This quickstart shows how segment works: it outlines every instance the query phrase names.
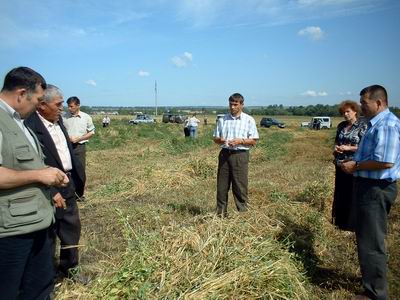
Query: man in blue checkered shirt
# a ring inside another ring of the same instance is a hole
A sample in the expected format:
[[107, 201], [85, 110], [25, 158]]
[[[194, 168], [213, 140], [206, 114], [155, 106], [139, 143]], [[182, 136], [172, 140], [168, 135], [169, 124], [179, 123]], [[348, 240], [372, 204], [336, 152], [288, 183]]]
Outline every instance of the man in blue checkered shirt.
[[219, 157], [217, 180], [217, 214], [221, 216], [227, 216], [228, 192], [231, 185], [236, 206], [239, 212], [247, 211], [248, 201], [248, 173], [249, 149], [256, 144], [259, 137], [254, 118], [243, 112], [244, 102], [243, 95], [236, 93], [229, 97], [229, 104], [230, 114], [226, 114], [223, 118], [219, 118], [217, 124], [214, 134], [214, 142], [221, 146]]
[[360, 101], [363, 114], [369, 121], [367, 131], [361, 140], [353, 161], [344, 162], [341, 167], [345, 172], [354, 174], [355, 180], [356, 223], [355, 228], [357, 242], [358, 254], [364, 289], [364, 295], [358, 295], [356, 299], [388, 299], [387, 274], [387, 259], [384, 241], [387, 229], [387, 217], [391, 207], [397, 196], [397, 186], [396, 181], [400, 176], [400, 121], [388, 108], [388, 100], [387, 93], [384, 87], [378, 85], [374, 85], [363, 89], [360, 93]]

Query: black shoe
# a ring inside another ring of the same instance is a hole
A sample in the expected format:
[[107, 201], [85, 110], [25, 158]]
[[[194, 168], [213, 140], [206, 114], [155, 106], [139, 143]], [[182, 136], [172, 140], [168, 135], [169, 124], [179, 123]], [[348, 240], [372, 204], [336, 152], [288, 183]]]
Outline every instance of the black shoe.
[[86, 200], [85, 196], [83, 194], [80, 198], [78, 195], [76, 200], [79, 202], [85, 202]]

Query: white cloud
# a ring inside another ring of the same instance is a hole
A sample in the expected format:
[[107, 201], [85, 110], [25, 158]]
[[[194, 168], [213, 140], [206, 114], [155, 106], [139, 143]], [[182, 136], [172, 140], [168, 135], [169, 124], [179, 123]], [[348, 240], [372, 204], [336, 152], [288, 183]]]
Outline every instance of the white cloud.
[[92, 86], [97, 86], [97, 84], [95, 80], [91, 79], [90, 79], [85, 82], [85, 83]]
[[353, 94], [351, 91], [346, 91], [348, 92], [341, 92], [340, 95], [342, 96], [347, 95], [345, 96], [349, 96]]
[[318, 92], [313, 90], [308, 90], [300, 95], [303, 95], [301, 96], [316, 97], [318, 96], [323, 97], [328, 96], [328, 93], [326, 91], [322, 91]]
[[320, 27], [316, 26], [310, 26], [300, 30], [298, 33], [299, 36], [304, 36], [309, 38], [312, 40], [319, 40], [323, 38], [325, 33], [322, 31]]
[[184, 52], [183, 56], [185, 57], [190, 61], [194, 60], [193, 59], [192, 53], [186, 52]]
[[146, 77], [150, 76], [150, 73], [148, 71], [140, 70], [139, 69], [138, 76], [142, 77]]
[[179, 56], [175, 56], [171, 58], [171, 61], [176, 67], [181, 68], [187, 67], [189, 63], [193, 60], [193, 56], [192, 53], [188, 52], [184, 52], [183, 54]]

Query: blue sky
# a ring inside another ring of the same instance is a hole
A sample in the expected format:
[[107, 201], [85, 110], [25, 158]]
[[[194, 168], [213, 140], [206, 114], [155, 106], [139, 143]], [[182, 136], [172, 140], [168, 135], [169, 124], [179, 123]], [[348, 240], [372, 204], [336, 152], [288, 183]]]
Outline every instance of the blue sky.
[[1, 79], [12, 68], [20, 65], [29, 66], [42, 74], [48, 82], [62, 88], [65, 98], [78, 95], [83, 105], [98, 106], [154, 106], [154, 82], [158, 84], [158, 106], [195, 106], [226, 105], [229, 94], [240, 92], [245, 96], [245, 106], [279, 104], [285, 105], [334, 104], [346, 99], [358, 100], [358, 93], [363, 87], [377, 83], [388, 88], [390, 106], [400, 106], [400, 1], [394, 0], [177, 0], [113, 0], [68, 0], [60, 1], [0, 0], [0, 73]]

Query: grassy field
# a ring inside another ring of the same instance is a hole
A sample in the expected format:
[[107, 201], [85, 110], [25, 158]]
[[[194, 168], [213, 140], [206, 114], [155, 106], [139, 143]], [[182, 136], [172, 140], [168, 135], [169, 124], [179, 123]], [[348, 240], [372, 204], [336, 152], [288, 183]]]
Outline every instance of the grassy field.
[[[310, 131], [299, 127], [301, 121], [308, 121], [309, 117], [278, 117], [287, 124], [287, 129], [259, 128], [260, 142], [251, 152], [249, 171], [250, 210], [242, 215], [235, 212], [232, 198], [228, 199], [230, 218], [222, 219], [214, 216], [218, 146], [211, 141], [214, 124], [199, 127], [200, 136], [195, 141], [184, 139], [182, 125], [157, 123], [153, 125], [127, 126], [128, 117], [112, 117], [110, 128], [101, 128], [100, 117], [95, 118], [97, 132], [89, 145], [87, 172], [88, 180], [87, 202], [80, 204], [82, 225], [81, 254], [81, 272], [91, 277], [91, 282], [85, 286], [66, 281], [57, 286], [57, 299], [348, 299], [361, 288], [354, 236], [336, 230], [330, 223], [334, 175], [332, 160], [332, 148], [335, 130]], [[399, 299], [400, 257], [399, 243], [400, 221], [400, 210], [396, 204], [391, 213], [388, 241], [391, 299]], [[208, 116], [209, 124], [214, 122], [215, 117]], [[341, 120], [335, 118], [334, 127]]]

